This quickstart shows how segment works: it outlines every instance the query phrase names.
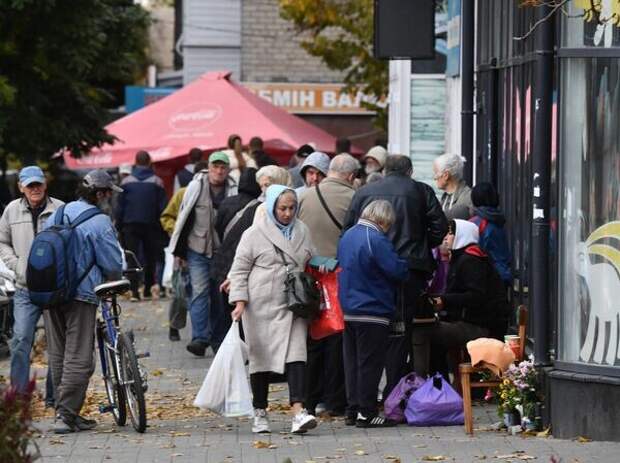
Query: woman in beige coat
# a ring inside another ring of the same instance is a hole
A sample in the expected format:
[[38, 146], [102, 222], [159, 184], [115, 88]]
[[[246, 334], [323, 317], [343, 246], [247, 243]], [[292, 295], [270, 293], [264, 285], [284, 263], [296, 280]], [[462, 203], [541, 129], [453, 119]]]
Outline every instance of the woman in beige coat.
[[[258, 217], [252, 227], [245, 231], [237, 248], [233, 264], [229, 273], [230, 287], [229, 301], [236, 306], [231, 315], [234, 320], [243, 319], [245, 338], [249, 348], [249, 366], [255, 416], [252, 430], [256, 433], [270, 432], [266, 411], [270, 372], [287, 373], [290, 401], [294, 414], [291, 433], [303, 433], [317, 426], [316, 419], [303, 408], [303, 400], [305, 396], [305, 376], [307, 323], [305, 319], [294, 317], [292, 312], [287, 309], [285, 291], [286, 268], [283, 258], [291, 269], [303, 270], [312, 253], [312, 245], [307, 226], [295, 218], [298, 209], [295, 191], [283, 185], [272, 185], [267, 189], [265, 204], [267, 214]], [[277, 252], [276, 248], [283, 252], [283, 257]]]

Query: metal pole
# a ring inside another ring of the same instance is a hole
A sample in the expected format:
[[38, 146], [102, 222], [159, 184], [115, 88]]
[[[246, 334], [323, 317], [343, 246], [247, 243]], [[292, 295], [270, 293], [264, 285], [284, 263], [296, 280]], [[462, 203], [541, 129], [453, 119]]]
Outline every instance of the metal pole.
[[[550, 230], [549, 217], [550, 206], [549, 206], [551, 158], [552, 125], [554, 45], [554, 34], [553, 15], [539, 26], [535, 34], [536, 62], [534, 88], [534, 127], [532, 169], [532, 230], [531, 279], [530, 284], [533, 319], [534, 353], [536, 363], [542, 366], [549, 363], [548, 327], [550, 315], [549, 278], [549, 234]], [[537, 20], [549, 15], [551, 10], [549, 6], [538, 7]]]
[[474, 48], [475, 20], [474, 16], [475, 6], [475, 0], [462, 0], [461, 22], [462, 26], [462, 38], [461, 51], [462, 62], [461, 79], [461, 93], [462, 97], [461, 116], [461, 154], [466, 160], [464, 178], [467, 183], [471, 186], [473, 179], [473, 148], [474, 126]]

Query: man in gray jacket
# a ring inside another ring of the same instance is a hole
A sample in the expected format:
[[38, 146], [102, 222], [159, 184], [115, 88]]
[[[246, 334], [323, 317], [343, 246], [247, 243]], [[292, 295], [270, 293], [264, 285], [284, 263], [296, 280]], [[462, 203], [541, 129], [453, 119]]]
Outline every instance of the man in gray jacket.
[[236, 182], [229, 176], [230, 164], [228, 156], [222, 152], [215, 152], [210, 155], [208, 169], [195, 173], [194, 179], [190, 182], [184, 195], [169, 245], [172, 250], [173, 255], [187, 261], [192, 289], [192, 296], [189, 308], [192, 325], [192, 340], [187, 346], [187, 350], [197, 356], [204, 356], [206, 349], [210, 344], [216, 351], [226, 332], [220, 325], [229, 321], [230, 317], [221, 313], [223, 309], [214, 293], [217, 289], [211, 280], [212, 257], [219, 244], [218, 236], [215, 230], [215, 217], [220, 204], [225, 197], [236, 195], [238, 190]]
[[42, 313], [41, 308], [31, 303], [26, 285], [26, 267], [30, 249], [35, 236], [42, 229], [47, 218], [64, 202], [47, 196], [46, 180], [43, 171], [37, 166], [27, 166], [20, 171], [18, 188], [24, 196], [9, 203], [0, 219], [0, 257], [4, 262], [16, 275], [16, 291], [14, 297], [14, 315], [13, 336], [10, 342], [11, 354], [11, 383], [20, 393], [26, 390], [30, 377], [30, 355], [37, 323]]
[[[349, 154], [339, 154], [331, 160], [326, 178], [318, 184], [305, 190], [301, 195], [299, 202], [299, 219], [307, 225], [318, 255], [335, 258], [337, 253], [337, 247], [346, 215], [355, 192], [353, 182], [361, 164]], [[311, 414], [315, 414], [317, 404], [324, 401], [327, 411], [333, 416], [344, 414], [346, 403], [344, 376], [342, 334], [337, 334], [317, 341], [308, 338], [306, 406]]]

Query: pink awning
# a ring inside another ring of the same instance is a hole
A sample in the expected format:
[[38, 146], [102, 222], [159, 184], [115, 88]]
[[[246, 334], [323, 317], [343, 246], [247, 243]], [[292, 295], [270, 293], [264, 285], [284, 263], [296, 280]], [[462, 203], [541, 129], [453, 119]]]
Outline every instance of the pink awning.
[[264, 139], [266, 151], [282, 163], [301, 145], [312, 142], [318, 151], [333, 152], [335, 145], [335, 138], [321, 129], [275, 106], [252, 93], [241, 85], [230, 80], [230, 72], [209, 72], [185, 87], [153, 104], [149, 105], [106, 126], [108, 132], [118, 138], [117, 142], [92, 151], [78, 160], [65, 153], [64, 158], [68, 167], [74, 169], [107, 168], [126, 163], [133, 164], [136, 152], [140, 150], [148, 151], [155, 163], [166, 161], [185, 156], [194, 147], [209, 151], [225, 148], [229, 135], [234, 133], [240, 135], [246, 144], [253, 135]]

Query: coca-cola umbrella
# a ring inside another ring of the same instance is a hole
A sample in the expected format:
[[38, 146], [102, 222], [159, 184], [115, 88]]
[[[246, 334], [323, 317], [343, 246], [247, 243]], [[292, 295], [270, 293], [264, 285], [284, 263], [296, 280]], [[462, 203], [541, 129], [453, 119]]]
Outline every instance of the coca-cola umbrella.
[[[275, 106], [251, 92], [241, 85], [230, 80], [230, 72], [211, 72], [203, 75], [192, 83], [164, 98], [106, 126], [107, 131], [118, 139], [114, 144], [107, 144], [78, 159], [71, 157], [68, 152], [64, 154], [66, 165], [72, 169], [110, 168], [125, 163], [133, 164], [136, 152], [140, 150], [149, 151], [154, 163], [180, 164], [191, 148], [197, 147], [209, 152], [226, 147], [229, 134], [239, 134], [245, 143], [253, 136], [260, 136], [265, 141], [265, 150], [281, 163], [285, 163], [289, 156], [301, 145], [311, 142], [319, 151], [334, 152], [335, 138], [323, 130]], [[173, 160], [178, 161], [173, 163], [164, 162]]]

